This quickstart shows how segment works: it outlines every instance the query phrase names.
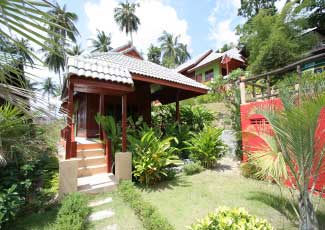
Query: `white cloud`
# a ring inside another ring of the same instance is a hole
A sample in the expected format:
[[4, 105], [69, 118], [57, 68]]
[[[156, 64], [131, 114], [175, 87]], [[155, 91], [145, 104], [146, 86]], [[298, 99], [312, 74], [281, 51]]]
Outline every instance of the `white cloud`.
[[[186, 44], [190, 45], [191, 39], [187, 32], [188, 28], [187, 21], [179, 18], [175, 9], [161, 0], [139, 0], [140, 6], [137, 10], [136, 13], [140, 20], [141, 24], [137, 33], [133, 34], [134, 45], [141, 51], [145, 53], [151, 43], [157, 44], [157, 40], [164, 30], [175, 35], [181, 34], [180, 41]], [[118, 4], [118, 0], [100, 0], [97, 4], [89, 1], [84, 4], [85, 11], [88, 18], [88, 28], [91, 33], [90, 37], [96, 37], [96, 28], [112, 34], [112, 46], [116, 47], [124, 44], [131, 39], [125, 35], [125, 33], [120, 31], [114, 20], [113, 13], [114, 9]]]
[[286, 3], [287, 0], [278, 0], [280, 1], [276, 1], [275, 4], [275, 5], [279, 12], [280, 12]]
[[240, 0], [229, 0], [227, 1], [215, 0], [215, 6], [208, 18], [209, 23], [210, 25], [209, 38], [215, 42], [215, 48], [219, 48], [223, 45], [227, 43], [231, 43], [231, 42], [236, 44], [238, 41], [238, 37], [235, 32], [235, 27], [239, 24], [244, 22], [243, 18], [237, 16], [237, 11], [240, 6]]

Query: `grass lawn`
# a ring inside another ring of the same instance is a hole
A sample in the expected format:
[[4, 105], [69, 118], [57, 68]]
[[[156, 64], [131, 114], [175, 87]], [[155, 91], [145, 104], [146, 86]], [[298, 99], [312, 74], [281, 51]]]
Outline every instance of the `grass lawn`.
[[[92, 213], [97, 211], [111, 209], [115, 214], [111, 217], [107, 219], [93, 222], [89, 223], [87, 230], [88, 229], [103, 229], [107, 226], [117, 224], [117, 229], [126, 230], [141, 230], [143, 229], [141, 221], [136, 217], [132, 209], [125, 203], [122, 200], [117, 194], [116, 192], [109, 192], [96, 195], [88, 195], [89, 201], [101, 200], [110, 197], [112, 198], [112, 202], [99, 206], [92, 208]], [[55, 221], [58, 210], [58, 208], [54, 208], [49, 210], [42, 213], [37, 213], [29, 215], [25, 217], [20, 217], [17, 222], [8, 229], [21, 230], [50, 230], [50, 225], [54, 223]]]
[[[219, 206], [243, 207], [250, 213], [266, 219], [277, 229], [298, 229], [295, 224], [294, 215], [290, 210], [290, 204], [287, 203], [285, 198], [281, 198], [281, 194], [278, 187], [268, 183], [245, 178], [237, 174], [218, 172], [211, 170], [207, 170], [199, 174], [191, 176], [181, 176], [172, 181], [162, 183], [152, 188], [140, 188], [144, 198], [156, 206], [163, 215], [175, 226], [177, 230], [186, 229], [186, 227], [195, 222], [197, 218], [202, 218]], [[320, 229], [325, 229], [325, 200], [323, 199], [320, 205], [319, 219], [322, 223]]]

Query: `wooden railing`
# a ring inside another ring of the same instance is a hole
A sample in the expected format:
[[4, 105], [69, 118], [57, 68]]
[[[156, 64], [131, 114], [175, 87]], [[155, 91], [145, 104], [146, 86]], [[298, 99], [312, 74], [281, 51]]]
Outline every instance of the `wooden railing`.
[[66, 145], [66, 159], [69, 159], [77, 156], [77, 142], [75, 141], [74, 128], [74, 124], [72, 124], [71, 127], [67, 126], [61, 130], [61, 138], [65, 140], [66, 142], [65, 147]]
[[103, 131], [102, 131], [104, 146], [105, 144], [105, 151], [106, 161], [107, 169], [107, 173], [111, 173], [112, 171], [111, 166], [112, 168], [112, 144], [111, 139], [107, 137], [106, 133]]
[[[286, 66], [272, 71], [247, 78], [243, 77], [240, 80], [240, 86], [239, 84], [241, 99], [241, 105], [249, 102], [253, 102], [259, 100], [270, 99], [278, 97], [279, 93], [277, 89], [271, 86], [271, 82], [272, 78], [277, 78], [282, 76], [290, 71], [296, 71], [300, 80], [302, 76], [301, 65], [307, 63], [325, 58], [325, 53], [320, 54], [311, 56], [308, 57]], [[295, 86], [295, 91], [299, 91], [299, 86], [297, 83]], [[246, 90], [247, 86], [251, 86], [251, 93]], [[261, 93], [259, 94], [257, 93], [257, 89]], [[261, 81], [262, 79], [263, 83], [258, 83]]]

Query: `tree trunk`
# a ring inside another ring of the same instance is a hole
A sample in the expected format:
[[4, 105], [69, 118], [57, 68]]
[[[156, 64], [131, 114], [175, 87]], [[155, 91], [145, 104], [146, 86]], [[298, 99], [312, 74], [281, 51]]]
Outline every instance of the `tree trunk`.
[[59, 77], [59, 84], [60, 90], [59, 91], [63, 90], [62, 89], [62, 87], [63, 83], [61, 78], [60, 69], [58, 73]]
[[304, 194], [300, 194], [298, 202], [299, 202], [299, 212], [300, 216], [299, 227], [300, 230], [319, 230], [319, 227], [316, 214], [312, 203], [309, 197], [309, 195], [307, 191], [305, 191]]
[[132, 30], [130, 33], [131, 41], [131, 42], [133, 46], [133, 41]]

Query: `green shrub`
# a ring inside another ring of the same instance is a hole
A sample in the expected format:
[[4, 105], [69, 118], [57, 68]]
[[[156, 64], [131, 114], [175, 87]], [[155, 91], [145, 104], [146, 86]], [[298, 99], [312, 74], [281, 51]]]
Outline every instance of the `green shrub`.
[[62, 206], [59, 210], [56, 221], [53, 227], [54, 230], [81, 230], [86, 229], [87, 222], [87, 218], [90, 212], [90, 208], [87, 206], [88, 202], [85, 196], [85, 195], [78, 193], [73, 193], [64, 198], [62, 202]]
[[250, 163], [251, 162], [245, 162], [240, 165], [240, 170], [242, 175], [247, 178], [258, 179], [256, 175], [258, 171], [258, 170], [255, 165]]
[[11, 220], [13, 220], [16, 215], [17, 211], [19, 210], [21, 206], [24, 202], [22, 198], [20, 197], [18, 192], [16, 191], [17, 189], [17, 185], [13, 185], [8, 189], [7, 189], [0, 191], [0, 230], [2, 226]]
[[142, 222], [145, 229], [148, 230], [174, 230], [175, 228], [170, 224], [166, 218], [162, 217], [155, 207], [154, 207], [149, 203], [144, 200], [143, 199], [139, 191], [137, 191], [132, 182], [126, 181], [122, 181], [119, 186], [118, 192], [124, 201], [128, 203]]
[[235, 208], [231, 209], [226, 207], [218, 208], [215, 213], [210, 213], [208, 216], [194, 224], [188, 229], [193, 230], [235, 230], [239, 229], [248, 230], [272, 230], [273, 228], [267, 221], [248, 214], [244, 209], [240, 208]]
[[196, 163], [191, 163], [184, 165], [183, 170], [186, 175], [191, 175], [199, 173], [203, 171], [204, 169], [199, 162], [194, 162]]
[[190, 157], [193, 161], [201, 163], [203, 167], [209, 168], [214, 166], [218, 159], [220, 159], [224, 154], [226, 149], [221, 139], [222, 129], [210, 127], [205, 126], [203, 130], [199, 133], [191, 138], [191, 140], [187, 143], [189, 147], [188, 148], [191, 152]]
[[162, 140], [157, 136], [153, 130], [148, 130], [143, 136], [140, 140], [133, 138], [129, 137], [129, 141], [131, 142], [131, 148], [133, 153], [134, 151], [133, 164], [134, 169], [133, 171], [133, 175], [140, 183], [148, 185], [156, 183], [160, 181], [168, 176], [168, 168], [182, 162], [177, 159], [179, 158], [175, 155], [176, 149], [171, 146], [171, 141], [175, 139], [171, 137]]

